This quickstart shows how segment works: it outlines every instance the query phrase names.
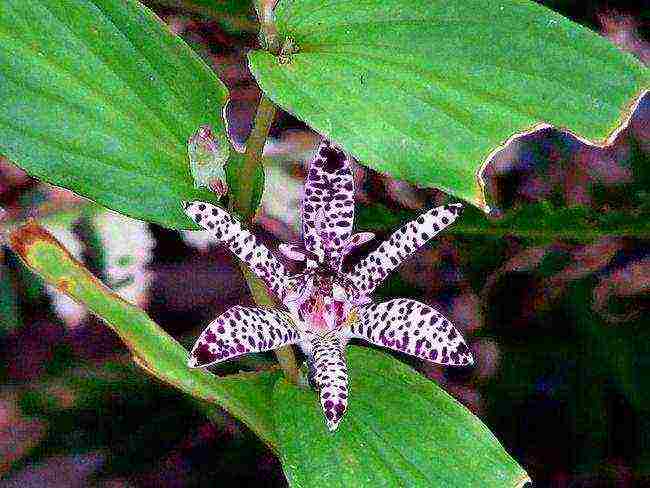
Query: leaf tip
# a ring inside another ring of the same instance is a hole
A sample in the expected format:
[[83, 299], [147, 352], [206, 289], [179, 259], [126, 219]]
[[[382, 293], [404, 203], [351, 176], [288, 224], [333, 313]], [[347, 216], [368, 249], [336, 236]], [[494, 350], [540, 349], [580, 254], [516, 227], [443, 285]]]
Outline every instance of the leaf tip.
[[515, 488], [531, 488], [533, 487], [533, 483], [531, 479], [528, 475], [527, 473], [523, 472], [520, 477], [520, 478], [515, 481]]

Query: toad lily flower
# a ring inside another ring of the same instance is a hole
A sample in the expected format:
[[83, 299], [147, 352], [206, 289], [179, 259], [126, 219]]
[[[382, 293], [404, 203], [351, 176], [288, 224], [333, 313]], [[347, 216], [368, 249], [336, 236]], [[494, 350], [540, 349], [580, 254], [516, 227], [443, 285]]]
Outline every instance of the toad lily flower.
[[348, 376], [345, 357], [345, 348], [349, 340], [356, 338], [443, 365], [465, 366], [473, 363], [472, 355], [457, 329], [439, 312], [431, 306], [409, 299], [396, 299], [373, 304], [369, 296], [392, 270], [435, 235], [456, 220], [463, 207], [459, 204], [447, 205], [430, 210], [399, 229], [348, 272], [342, 271], [343, 260], [351, 250], [373, 238], [371, 233], [353, 233], [354, 190], [350, 159], [339, 147], [323, 139], [310, 165], [305, 187], [302, 209], [304, 247], [282, 244], [279, 251], [290, 259], [305, 262], [303, 273], [291, 275], [277, 258], [234, 218], [221, 208], [198, 201], [183, 204], [185, 213], [224, 244], [260, 278], [287, 309], [250, 308], [235, 306], [211, 322], [198, 339], [189, 356], [189, 367], [204, 367], [249, 353], [267, 351], [291, 344], [298, 344], [306, 355], [328, 427], [332, 431], [337, 428], [347, 408], [348, 396]]

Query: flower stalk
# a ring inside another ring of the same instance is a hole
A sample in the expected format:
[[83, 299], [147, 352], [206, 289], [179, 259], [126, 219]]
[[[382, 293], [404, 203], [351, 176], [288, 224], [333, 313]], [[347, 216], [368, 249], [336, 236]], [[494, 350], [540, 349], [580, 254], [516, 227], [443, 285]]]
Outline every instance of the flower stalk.
[[257, 209], [254, 206], [253, 198], [254, 194], [252, 182], [255, 174], [258, 167], [263, 169], [263, 163], [262, 159], [264, 146], [272, 123], [276, 113], [276, 109], [273, 103], [262, 93], [260, 99], [258, 107], [251, 132], [246, 142], [246, 146], [240, 176], [242, 183], [240, 190], [235, 194], [231, 195], [231, 209], [247, 220], [251, 219]]
[[281, 44], [278, 31], [274, 21], [273, 9], [275, 8], [276, 0], [257, 0], [254, 2], [257, 15], [260, 23], [259, 40], [262, 48], [273, 54], [279, 54], [281, 48]]
[[[263, 149], [276, 112], [274, 104], [262, 93], [250, 136], [247, 140], [241, 173], [242, 184], [237, 193], [231, 195], [230, 209], [249, 220], [254, 216], [256, 210], [253, 200], [253, 187], [252, 182], [258, 167], [263, 169]], [[257, 305], [270, 308], [277, 305], [262, 282], [244, 265], [240, 261], [240, 268]], [[273, 350], [287, 380], [294, 384], [298, 384], [299, 370], [291, 345]]]

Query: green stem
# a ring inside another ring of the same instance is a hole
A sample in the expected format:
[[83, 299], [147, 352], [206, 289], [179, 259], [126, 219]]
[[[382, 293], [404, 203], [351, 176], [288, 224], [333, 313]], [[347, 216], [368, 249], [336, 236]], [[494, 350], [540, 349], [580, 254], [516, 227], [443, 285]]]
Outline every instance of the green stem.
[[237, 194], [232, 195], [233, 199], [232, 204], [233, 210], [247, 219], [251, 219], [256, 210], [254, 207], [253, 196], [253, 187], [252, 183], [257, 168], [263, 166], [262, 157], [263, 150], [269, 130], [276, 112], [275, 105], [262, 93], [251, 133], [246, 143], [246, 148], [240, 175], [242, 183], [240, 190]]
[[278, 31], [275, 25], [273, 15], [273, 6], [275, 2], [272, 0], [255, 0], [254, 4], [260, 25], [259, 38], [262, 48], [273, 54], [278, 55], [281, 48]]
[[[236, 212], [250, 220], [256, 210], [253, 204], [253, 187], [251, 183], [258, 168], [263, 166], [262, 160], [263, 150], [267, 136], [275, 115], [276, 109], [272, 102], [262, 93], [251, 133], [247, 141], [245, 153], [241, 170], [241, 178], [242, 184], [239, 191], [236, 195], [232, 195], [231, 206]], [[240, 267], [255, 301], [258, 305], [269, 307], [275, 306], [275, 302], [264, 285], [242, 264]], [[299, 374], [297, 363], [291, 345], [274, 350], [278, 361], [287, 379], [297, 385]]]
[[[298, 384], [299, 378], [299, 369], [291, 346], [285, 346], [274, 350], [278, 362], [284, 373], [287, 380], [294, 384]], [[271, 307], [275, 306], [275, 302], [268, 292], [266, 288], [250, 271], [247, 267], [241, 266], [242, 270], [255, 301], [259, 306]]]

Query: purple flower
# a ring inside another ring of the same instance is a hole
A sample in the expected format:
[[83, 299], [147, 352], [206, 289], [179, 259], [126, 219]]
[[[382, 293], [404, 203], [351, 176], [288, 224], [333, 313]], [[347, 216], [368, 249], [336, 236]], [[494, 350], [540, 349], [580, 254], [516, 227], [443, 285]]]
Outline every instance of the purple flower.
[[464, 366], [473, 364], [472, 355], [461, 335], [448, 319], [431, 306], [409, 299], [396, 299], [374, 304], [369, 296], [398, 265], [461, 215], [462, 205], [452, 204], [432, 209], [400, 228], [348, 272], [342, 272], [343, 261], [351, 250], [373, 238], [371, 233], [353, 233], [354, 189], [350, 159], [339, 147], [323, 139], [309, 167], [302, 206], [304, 247], [283, 244], [278, 248], [287, 258], [305, 263], [303, 273], [290, 275], [280, 261], [233, 217], [221, 208], [200, 201], [184, 203], [185, 213], [224, 244], [256, 274], [285, 306], [281, 309], [250, 308], [235, 306], [214, 320], [202, 333], [189, 356], [189, 367], [203, 367], [249, 353], [272, 350], [289, 344], [298, 344], [306, 354], [329, 430], [336, 430], [346, 410], [349, 394], [345, 350], [348, 340], [356, 338], [443, 365]]

